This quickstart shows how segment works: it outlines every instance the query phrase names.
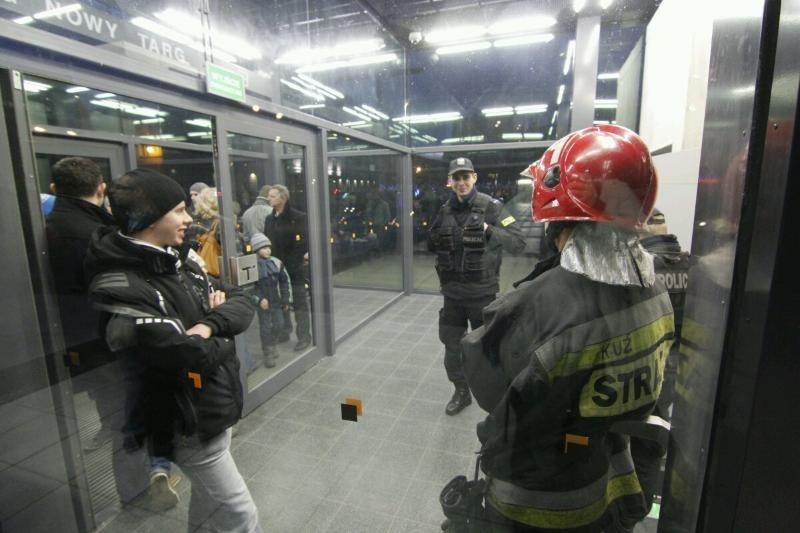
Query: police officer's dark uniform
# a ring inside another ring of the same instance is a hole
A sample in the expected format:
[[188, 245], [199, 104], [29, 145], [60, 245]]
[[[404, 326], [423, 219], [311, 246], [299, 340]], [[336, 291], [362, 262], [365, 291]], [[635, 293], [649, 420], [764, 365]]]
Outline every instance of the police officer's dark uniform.
[[631, 450], [638, 477], [649, 509], [656, 494], [661, 494], [662, 482], [661, 466], [667, 451], [667, 444], [671, 407], [673, 400], [675, 379], [680, 355], [680, 338], [690, 262], [688, 252], [682, 250], [676, 236], [666, 233], [666, 222], [664, 214], [655, 208], [646, 224], [647, 235], [640, 239], [641, 245], [653, 255], [656, 276], [667, 289], [674, 313], [675, 333], [675, 341], [670, 350], [664, 373], [664, 380], [659, 398], [649, 423], [661, 425], [665, 430], [659, 439], [643, 438], [631, 433]]
[[486, 476], [484, 531], [557, 531], [573, 533], [628, 530], [648, 513], [626, 439], [612, 428], [617, 422], [646, 420], [659, 395], [665, 363], [674, 334], [672, 307], [667, 293], [656, 277], [651, 256], [640, 245], [634, 228], [646, 220], [655, 200], [657, 180], [646, 145], [629, 129], [608, 125], [577, 131], [548, 149], [532, 168], [534, 186], [533, 219], [557, 226], [552, 233], [562, 253], [540, 264], [515, 290], [503, 295], [484, 310], [485, 324], [462, 340], [465, 370], [477, 402], [489, 414], [476, 428], [481, 444], [481, 467]]
[[499, 276], [502, 248], [514, 253], [522, 252], [525, 245], [514, 217], [507, 212], [500, 201], [477, 191], [474, 186], [477, 176], [471, 161], [466, 158], [458, 158], [451, 161], [448, 174], [453, 190], [431, 225], [428, 244], [429, 250], [436, 253], [436, 268], [444, 300], [439, 319], [439, 336], [445, 347], [444, 363], [448, 378], [454, 385], [456, 390], [446, 409], [447, 415], [454, 415], [472, 402], [462, 365], [460, 343], [469, 323], [474, 330], [482, 324], [482, 309], [494, 300], [499, 290]]

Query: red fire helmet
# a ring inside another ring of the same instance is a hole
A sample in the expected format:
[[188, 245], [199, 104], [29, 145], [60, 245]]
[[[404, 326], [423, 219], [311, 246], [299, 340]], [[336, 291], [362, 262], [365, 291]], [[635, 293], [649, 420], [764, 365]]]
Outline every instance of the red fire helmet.
[[569, 134], [547, 149], [539, 160], [533, 163], [529, 169], [533, 182], [532, 207], [533, 219], [537, 222], [567, 220], [608, 222], [636, 228], [646, 221], [655, 203], [658, 181], [648, 148], [639, 136], [629, 129], [615, 125], [601, 125], [587, 128]]

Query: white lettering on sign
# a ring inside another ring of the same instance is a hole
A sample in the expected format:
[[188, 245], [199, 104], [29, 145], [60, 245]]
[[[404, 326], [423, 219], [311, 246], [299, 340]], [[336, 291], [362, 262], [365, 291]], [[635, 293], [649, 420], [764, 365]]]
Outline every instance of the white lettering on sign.
[[141, 47], [150, 52], [182, 63], [187, 63], [185, 56], [184, 50], [180, 47], [164, 41], [158, 40], [140, 32], [136, 32], [140, 39], [140, 43]]
[[[86, 11], [82, 9], [54, 15], [59, 21], [66, 19], [71, 25], [78, 27], [84, 27], [90, 31], [102, 35], [107, 32], [111, 39], [115, 39], [118, 27], [118, 23], [112, 22], [105, 18]], [[46, 7], [47, 11], [62, 8], [62, 3], [54, 0], [46, 0]]]
[[668, 272], [666, 273], [657, 273], [656, 277], [665, 285], [668, 290], [675, 289], [679, 289], [686, 290], [688, 281], [688, 273], [682, 273]]

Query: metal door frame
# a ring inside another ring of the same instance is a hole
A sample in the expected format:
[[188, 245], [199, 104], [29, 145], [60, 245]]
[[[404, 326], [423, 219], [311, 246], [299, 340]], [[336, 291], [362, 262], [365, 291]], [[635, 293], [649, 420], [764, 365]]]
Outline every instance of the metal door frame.
[[[328, 322], [332, 320], [332, 274], [330, 268], [330, 252], [325, 236], [330, 234], [330, 223], [324, 215], [327, 189], [321, 172], [319, 144], [319, 135], [305, 129], [261, 117], [234, 112], [217, 115], [214, 126], [215, 142], [214, 148], [219, 190], [221, 191], [220, 205], [223, 223], [223, 262], [228, 269], [228, 258], [235, 254], [235, 230], [229, 222], [233, 218], [225, 215], [233, 212], [233, 197], [228, 191], [234, 190], [230, 167], [230, 153], [227, 133], [234, 133], [247, 135], [276, 142], [298, 145], [305, 148], [306, 169], [305, 173], [308, 223], [309, 255], [313, 258], [310, 264], [311, 286], [311, 302], [310, 309], [312, 333], [316, 343], [309, 352], [297, 358], [252, 390], [247, 389], [246, 369], [242, 368], [240, 374], [245, 392], [244, 416], [249, 413], [312, 366], [324, 356], [333, 354], [332, 326]], [[236, 342], [240, 352], [244, 341], [240, 335]]]
[[118, 143], [87, 140], [79, 138], [65, 138], [42, 134], [34, 134], [32, 138], [34, 155], [38, 153], [49, 154], [70, 154], [79, 156], [109, 159], [111, 176], [104, 176], [107, 181], [123, 174], [127, 168], [132, 168], [132, 162], [126, 157], [127, 149], [127, 143]]

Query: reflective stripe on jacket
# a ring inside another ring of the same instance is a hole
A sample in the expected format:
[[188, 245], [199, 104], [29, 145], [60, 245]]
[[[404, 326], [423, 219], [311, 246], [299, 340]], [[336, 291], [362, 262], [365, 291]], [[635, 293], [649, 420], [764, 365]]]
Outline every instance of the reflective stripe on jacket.
[[[484, 326], [467, 335], [462, 342], [465, 368], [472, 393], [489, 415], [477, 427], [483, 455], [481, 464], [489, 477], [519, 487], [528, 497], [497, 508], [510, 518], [546, 529], [584, 528], [593, 532], [612, 514], [632, 523], [642, 517], [645, 511], [635, 474], [625, 469], [618, 471], [612, 458], [619, 453], [628, 454], [627, 445], [608, 429], [616, 421], [646, 419], [659, 395], [667, 356], [675, 334], [670, 300], [662, 284], [649, 288], [615, 286], [599, 283], [555, 266], [496, 300], [484, 310]], [[562, 498], [555, 514], [551, 505], [554, 497]], [[526, 507], [524, 513], [507, 505]]]

